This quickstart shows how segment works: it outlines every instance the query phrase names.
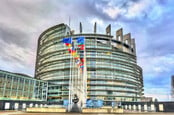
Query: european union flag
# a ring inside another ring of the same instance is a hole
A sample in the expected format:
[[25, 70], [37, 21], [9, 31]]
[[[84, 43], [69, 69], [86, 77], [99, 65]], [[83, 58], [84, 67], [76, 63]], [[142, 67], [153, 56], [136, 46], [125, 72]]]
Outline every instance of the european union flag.
[[77, 43], [80, 44], [80, 45], [85, 43], [85, 38], [83, 37], [78, 37], [77, 39]]
[[72, 43], [72, 38], [63, 38], [62, 42], [65, 43], [73, 44]]

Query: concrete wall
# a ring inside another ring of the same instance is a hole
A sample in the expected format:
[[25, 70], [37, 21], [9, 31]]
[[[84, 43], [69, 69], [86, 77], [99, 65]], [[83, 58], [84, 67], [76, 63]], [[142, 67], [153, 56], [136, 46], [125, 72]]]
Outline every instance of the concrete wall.
[[27, 108], [26, 111], [29, 112], [66, 112], [66, 109], [64, 108], [54, 108], [56, 107], [49, 108], [39, 107], [41, 108], [35, 107], [31, 108]]
[[139, 111], [146, 112], [174, 112], [174, 102], [122, 102], [122, 107], [127, 110]]
[[47, 105], [47, 103], [42, 101], [28, 101], [14, 100], [0, 100], [0, 110], [24, 110], [28, 107], [43, 107]]

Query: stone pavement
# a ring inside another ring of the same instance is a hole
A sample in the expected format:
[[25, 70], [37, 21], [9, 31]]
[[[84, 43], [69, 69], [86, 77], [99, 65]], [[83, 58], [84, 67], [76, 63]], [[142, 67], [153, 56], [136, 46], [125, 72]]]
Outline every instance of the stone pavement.
[[139, 113], [141, 112], [137, 113], [138, 112], [132, 113], [134, 112], [129, 113], [117, 114], [104, 114], [100, 113], [96, 114], [98, 113], [94, 114], [87, 114], [73, 113], [28, 113], [20, 111], [0, 111], [0, 115], [174, 115], [174, 113], [168, 113], [164, 112], [166, 113], [159, 112], [155, 112], [151, 113], [153, 112], [149, 112]]
[[0, 111], [0, 115], [19, 115], [24, 113], [25, 112], [19, 111], [13, 111], [15, 110], [11, 111], [10, 110], [8, 111]]

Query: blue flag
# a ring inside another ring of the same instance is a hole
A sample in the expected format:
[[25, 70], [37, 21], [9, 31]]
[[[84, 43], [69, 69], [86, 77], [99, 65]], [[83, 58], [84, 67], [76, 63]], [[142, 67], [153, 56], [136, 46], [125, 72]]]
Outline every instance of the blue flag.
[[72, 42], [72, 38], [63, 38], [62, 42], [64, 43], [68, 43], [71, 44]]
[[83, 37], [78, 37], [77, 39], [77, 43], [81, 45], [85, 43], [85, 38]]

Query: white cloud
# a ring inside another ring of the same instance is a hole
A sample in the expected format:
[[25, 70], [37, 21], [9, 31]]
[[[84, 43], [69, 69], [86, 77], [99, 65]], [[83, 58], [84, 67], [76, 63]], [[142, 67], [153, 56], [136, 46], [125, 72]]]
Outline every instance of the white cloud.
[[140, 0], [136, 2], [130, 1], [128, 0], [124, 1], [120, 0], [114, 1], [116, 0], [112, 0], [108, 1], [105, 1], [105, 3], [96, 2], [95, 6], [98, 10], [112, 19], [116, 19], [120, 16], [126, 17], [127, 19], [140, 18], [144, 17], [146, 14], [151, 21], [156, 20], [162, 15], [163, 11], [164, 8], [160, 5], [159, 4], [157, 0]]
[[147, 15], [150, 20], [155, 22], [155, 21], [159, 22], [162, 14], [163, 14], [163, 11], [164, 13], [166, 9], [161, 5], [160, 6], [157, 0], [140, 0], [140, 1], [135, 3], [131, 5], [130, 6], [128, 9], [126, 14], [124, 15], [128, 18], [144, 17], [142, 16]]
[[30, 75], [33, 75], [34, 71], [33, 72], [33, 68], [35, 64], [35, 52], [31, 51], [33, 50], [23, 48], [11, 43], [11, 44], [6, 43], [1, 40], [0, 39], [1, 48], [4, 48], [2, 49], [1, 49], [1, 53], [5, 55], [1, 55], [0, 60], [0, 68], [4, 70], [15, 72], [26, 73]]
[[151, 55], [141, 56], [138, 58], [138, 61], [141, 66], [143, 69], [143, 73], [146, 75], [151, 75], [151, 77], [156, 77], [162, 73], [165, 73], [173, 71], [174, 67], [173, 64], [174, 66], [174, 54], [168, 54], [170, 55], [160, 56], [155, 56]]
[[124, 13], [126, 11], [117, 7], [106, 7], [108, 8], [104, 8], [103, 11], [105, 13], [113, 19], [117, 18], [119, 15]]
[[33, 59], [35, 54], [32, 54], [34, 53], [30, 51], [30, 50], [19, 47], [17, 45], [13, 44], [8, 44], [8, 45], [5, 50], [5, 53], [9, 55], [8, 56], [18, 59], [23, 62], [27, 65], [31, 65], [29, 64], [33, 63], [34, 60]]
[[154, 0], [140, 0], [140, 1], [133, 4], [129, 7], [126, 14], [124, 15], [128, 18], [132, 18], [141, 16], [144, 11], [148, 9], [147, 8], [151, 5], [150, 4], [154, 3], [152, 1]]
[[158, 66], [154, 67], [153, 71], [154, 69], [154, 72], [158, 73], [165, 72], [169, 71], [171, 69], [161, 66], [156, 67]]
[[103, 26], [104, 22], [103, 24], [103, 20], [95, 17], [96, 18], [90, 18], [88, 19], [91, 24], [94, 24], [95, 22], [99, 25]]
[[145, 88], [145, 96], [147, 97], [151, 97], [156, 98], [161, 101], [170, 101], [171, 100], [171, 96], [170, 93], [171, 95], [170, 88], [168, 87], [162, 87], [164, 88], [158, 87], [153, 87], [155, 88], [149, 87], [151, 88], [147, 87], [149, 88]]

